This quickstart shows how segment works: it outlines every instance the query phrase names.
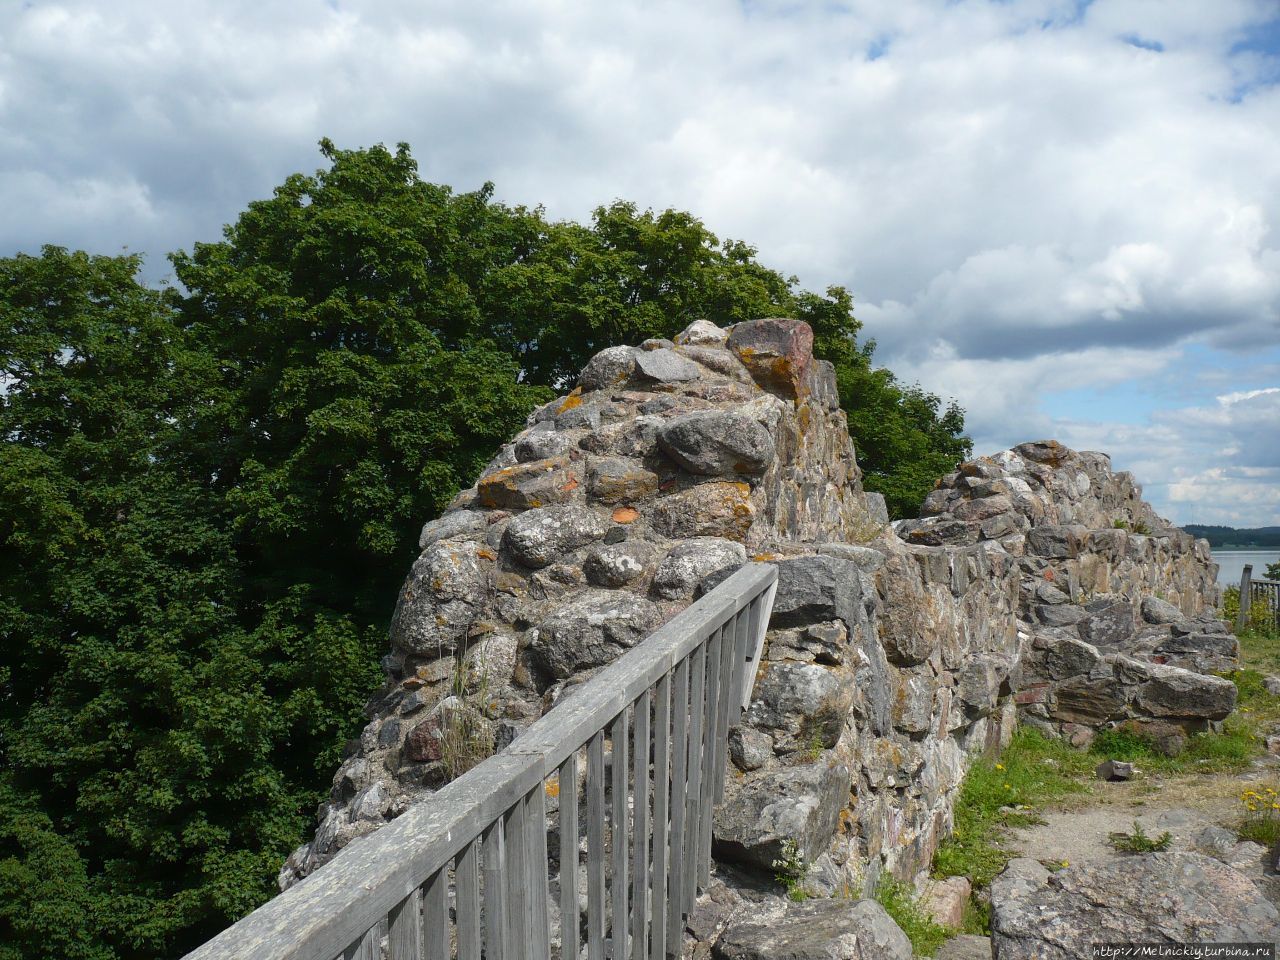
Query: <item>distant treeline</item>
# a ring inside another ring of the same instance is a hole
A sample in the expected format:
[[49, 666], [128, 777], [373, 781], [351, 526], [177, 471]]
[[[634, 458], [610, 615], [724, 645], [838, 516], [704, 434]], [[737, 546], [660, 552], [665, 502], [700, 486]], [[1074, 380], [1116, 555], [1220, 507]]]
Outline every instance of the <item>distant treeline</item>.
[[1197, 537], [1208, 539], [1212, 547], [1255, 547], [1259, 548], [1280, 547], [1280, 526], [1271, 526], [1259, 528], [1244, 528], [1240, 529], [1224, 526], [1188, 524], [1183, 527], [1187, 532]]

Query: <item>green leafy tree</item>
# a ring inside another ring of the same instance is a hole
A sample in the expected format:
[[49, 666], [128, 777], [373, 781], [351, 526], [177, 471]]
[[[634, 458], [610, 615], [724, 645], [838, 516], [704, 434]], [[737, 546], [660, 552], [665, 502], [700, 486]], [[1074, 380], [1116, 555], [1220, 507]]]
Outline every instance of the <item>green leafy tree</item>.
[[675, 333], [699, 317], [724, 325], [770, 314], [802, 317], [814, 327], [818, 354], [833, 361], [869, 488], [883, 490], [895, 513], [911, 513], [936, 477], [969, 452], [960, 411], [876, 368], [843, 288], [814, 293], [759, 263], [751, 246], [717, 238], [689, 213], [643, 211], [621, 202], [597, 209], [589, 225], [549, 222], [541, 210], [496, 204], [489, 185], [469, 194], [421, 181], [408, 148], [342, 151], [324, 142], [325, 169], [291, 177], [227, 228], [223, 240], [172, 256], [182, 293], [139, 284], [137, 257], [94, 257], [53, 248], [0, 261], [0, 959], [120, 960], [178, 955], [270, 896], [279, 862], [304, 837], [346, 740], [360, 729], [399, 582], [415, 549], [417, 528], [469, 483], [534, 406], [564, 388], [597, 349]]
[[1265, 579], [1274, 580], [1280, 580], [1280, 561], [1267, 564], [1265, 574]]
[[0, 509], [0, 753], [0, 956], [152, 957], [224, 924], [267, 895], [270, 869], [304, 824], [298, 805], [315, 794], [284, 781], [274, 769], [272, 753], [285, 747], [275, 705], [264, 694], [253, 636], [235, 624], [237, 572], [220, 509], [178, 444], [211, 366], [187, 350], [168, 296], [136, 283], [137, 258], [100, 258], [48, 248], [42, 256], [0, 260]]

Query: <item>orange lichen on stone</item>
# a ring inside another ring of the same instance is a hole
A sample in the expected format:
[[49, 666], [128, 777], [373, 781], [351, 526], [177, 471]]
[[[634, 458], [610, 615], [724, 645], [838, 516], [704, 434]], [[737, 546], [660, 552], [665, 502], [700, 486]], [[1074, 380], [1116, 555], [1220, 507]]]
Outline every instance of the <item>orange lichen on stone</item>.
[[583, 402], [581, 394], [582, 390], [580, 386], [571, 392], [557, 408], [557, 413], [562, 413], [580, 406]]
[[576, 477], [572, 473], [568, 475], [568, 480], [559, 488], [563, 492], [569, 492], [576, 489], [579, 485], [579, 482]]
[[622, 524], [629, 524], [635, 521], [639, 516], [638, 511], [631, 507], [618, 507], [611, 514], [613, 521]]

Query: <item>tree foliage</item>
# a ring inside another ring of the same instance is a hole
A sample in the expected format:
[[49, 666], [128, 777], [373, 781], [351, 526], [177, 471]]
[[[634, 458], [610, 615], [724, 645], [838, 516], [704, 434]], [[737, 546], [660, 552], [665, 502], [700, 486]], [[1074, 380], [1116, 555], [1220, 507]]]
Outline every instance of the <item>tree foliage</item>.
[[396, 588], [414, 552], [417, 526], [440, 511], [538, 404], [567, 383], [599, 348], [673, 334], [698, 317], [723, 325], [768, 314], [803, 317], [814, 327], [818, 354], [832, 359], [869, 488], [883, 491], [895, 513], [911, 514], [934, 481], [968, 453], [961, 411], [875, 367], [844, 289], [815, 294], [759, 263], [751, 246], [717, 238], [689, 213], [642, 211], [622, 201], [596, 210], [589, 225], [548, 221], [542, 210], [495, 203], [490, 185], [465, 194], [422, 181], [407, 148], [342, 151], [324, 142], [325, 168], [291, 177], [227, 228], [223, 239], [171, 257], [182, 291], [142, 285], [137, 257], [94, 257], [53, 248], [0, 261], [0, 933], [0, 959], [51, 956], [104, 960], [176, 956], [271, 895], [278, 863], [298, 842], [374, 686]]

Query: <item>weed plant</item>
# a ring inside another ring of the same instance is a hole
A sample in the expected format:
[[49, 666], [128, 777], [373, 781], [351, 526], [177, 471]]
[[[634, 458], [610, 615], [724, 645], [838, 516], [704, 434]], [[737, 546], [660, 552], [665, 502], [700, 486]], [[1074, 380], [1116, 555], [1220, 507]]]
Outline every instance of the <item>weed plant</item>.
[[1112, 846], [1118, 851], [1131, 853], [1144, 853], [1164, 851], [1170, 847], [1173, 838], [1170, 832], [1166, 831], [1154, 838], [1147, 835], [1139, 822], [1135, 820], [1132, 833], [1118, 832], [1109, 833], [1109, 840]]
[[953, 935], [952, 931], [939, 924], [926, 912], [912, 887], [885, 873], [876, 884], [874, 898], [896, 922], [910, 940], [914, 956], [932, 956], [941, 945]]

